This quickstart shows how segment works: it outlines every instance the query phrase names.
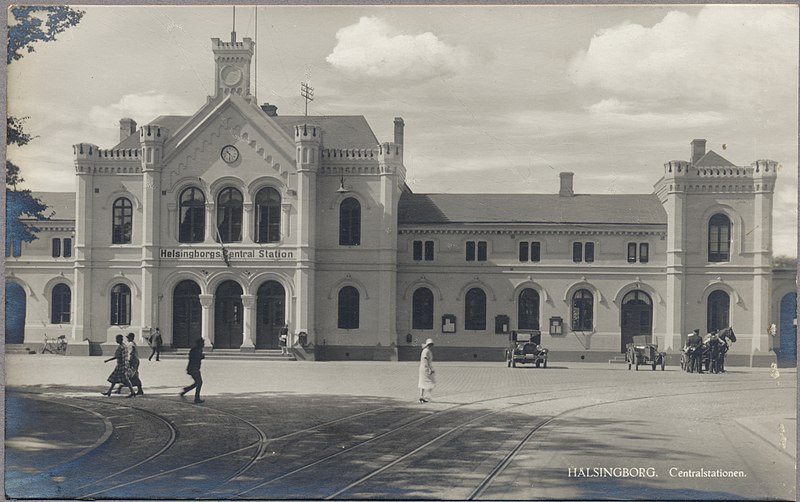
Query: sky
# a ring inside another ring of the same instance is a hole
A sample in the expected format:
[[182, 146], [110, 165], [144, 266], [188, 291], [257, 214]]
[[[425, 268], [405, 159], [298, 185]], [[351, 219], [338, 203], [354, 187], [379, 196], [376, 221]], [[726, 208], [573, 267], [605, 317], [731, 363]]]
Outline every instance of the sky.
[[[299, 85], [308, 79], [315, 90], [309, 115], [365, 115], [380, 142], [393, 140], [393, 118], [404, 117], [407, 184], [417, 193], [558, 193], [558, 172], [573, 171], [575, 193], [651, 193], [668, 160], [688, 160], [692, 138], [707, 138], [707, 147], [739, 166], [767, 157], [781, 163], [774, 198], [773, 250], [776, 255], [797, 256], [798, 110], [798, 9], [793, 5], [630, 6], [300, 7], [248, 6], [236, 8], [236, 35], [256, 39], [257, 100], [277, 105], [279, 115], [303, 114]], [[9, 147], [8, 158], [21, 166], [26, 188], [38, 191], [73, 191], [75, 180], [71, 145], [87, 141], [109, 149], [119, 141], [119, 118], [130, 117], [142, 125], [161, 115], [192, 115], [213, 91], [212, 37], [230, 40], [232, 7], [164, 7], [88, 6], [82, 22], [8, 66], [8, 113], [27, 117], [26, 130], [38, 137], [26, 147]]]

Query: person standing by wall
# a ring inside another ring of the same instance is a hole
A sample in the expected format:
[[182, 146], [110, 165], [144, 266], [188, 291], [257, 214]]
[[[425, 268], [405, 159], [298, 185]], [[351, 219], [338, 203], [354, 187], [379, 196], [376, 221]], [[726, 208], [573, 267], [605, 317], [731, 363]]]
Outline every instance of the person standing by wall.
[[151, 353], [148, 359], [150, 362], [155, 354], [156, 357], [156, 361], [160, 361], [160, 354], [162, 349], [163, 341], [162, 336], [158, 327], [157, 326], [154, 333], [149, 340], [149, 342], [151, 349]]
[[279, 347], [280, 345], [282, 355], [288, 355], [287, 341], [288, 343], [288, 325], [284, 325], [280, 330], [279, 339]]
[[[429, 401], [431, 393], [436, 384], [435, 383], [434, 370], [432, 365], [433, 357], [432, 346], [433, 348], [434, 343], [432, 339], [428, 338], [423, 346], [420, 359], [418, 388], [420, 388], [420, 393], [419, 402], [424, 403]], [[426, 398], [426, 390], [428, 395]]]
[[199, 404], [205, 402], [200, 397], [201, 388], [203, 383], [200, 369], [201, 367], [201, 362], [204, 357], [203, 351], [204, 343], [203, 338], [198, 338], [195, 342], [194, 346], [189, 353], [189, 360], [186, 372], [191, 376], [194, 381], [192, 385], [183, 388], [179, 395], [182, 397], [194, 388], [195, 390], [195, 396], [194, 403]]

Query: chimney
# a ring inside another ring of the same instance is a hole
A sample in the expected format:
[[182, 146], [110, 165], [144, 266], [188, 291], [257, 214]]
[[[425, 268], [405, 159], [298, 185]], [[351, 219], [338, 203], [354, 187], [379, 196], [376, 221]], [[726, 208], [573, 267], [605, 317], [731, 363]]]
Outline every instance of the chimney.
[[705, 155], [706, 151], [706, 139], [694, 139], [691, 143], [691, 163], [695, 163], [701, 159]]
[[570, 172], [559, 172], [560, 180], [560, 187], [559, 194], [560, 196], [569, 197], [574, 195], [573, 188], [573, 179], [574, 173]]
[[400, 117], [394, 117], [394, 143], [399, 145], [403, 145], [404, 137], [404, 120]]
[[133, 119], [129, 118], [121, 118], [120, 121], [120, 142], [122, 142], [133, 134], [135, 134], [137, 129], [137, 123]]
[[261, 108], [268, 116], [273, 117], [277, 116], [277, 106], [269, 104], [270, 103], [265, 103], [261, 105]]

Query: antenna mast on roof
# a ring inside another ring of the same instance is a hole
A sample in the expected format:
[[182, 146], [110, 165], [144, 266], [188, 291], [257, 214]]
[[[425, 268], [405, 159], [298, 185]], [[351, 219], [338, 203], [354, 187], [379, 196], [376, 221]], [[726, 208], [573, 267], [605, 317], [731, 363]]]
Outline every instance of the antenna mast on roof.
[[233, 7], [232, 33], [231, 31], [231, 44], [235, 44], [236, 40], [235, 21], [235, 4]]
[[313, 101], [313, 97], [314, 89], [310, 85], [310, 77], [311, 67], [307, 65], [305, 74], [306, 78], [306, 82], [301, 82], [301, 95], [305, 101], [305, 115], [307, 118], [308, 108], [308, 102]]

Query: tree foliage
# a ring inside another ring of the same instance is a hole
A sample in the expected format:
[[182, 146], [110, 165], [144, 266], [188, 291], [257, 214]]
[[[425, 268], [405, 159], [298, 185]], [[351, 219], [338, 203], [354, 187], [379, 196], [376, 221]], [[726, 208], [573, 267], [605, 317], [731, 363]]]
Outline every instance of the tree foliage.
[[[9, 9], [10, 13], [9, 18], [7, 64], [22, 58], [24, 54], [35, 52], [34, 43], [56, 40], [56, 35], [79, 23], [85, 13], [65, 6], [14, 6]], [[47, 220], [50, 216], [45, 214], [48, 206], [26, 189], [19, 189], [18, 185], [24, 181], [21, 175], [19, 166], [7, 160], [6, 167], [6, 256], [19, 256], [22, 242], [31, 242], [37, 239], [38, 228], [22, 220]], [[25, 146], [36, 137], [24, 132], [24, 123], [28, 117], [19, 117], [7, 116], [7, 145]]]
[[13, 23], [8, 26], [8, 44], [7, 63], [21, 59], [25, 53], [31, 53], [35, 51], [34, 43], [40, 42], [56, 41], [56, 35], [79, 23], [85, 12], [73, 9], [66, 6], [14, 6], [10, 8], [11, 17], [9, 21]]

